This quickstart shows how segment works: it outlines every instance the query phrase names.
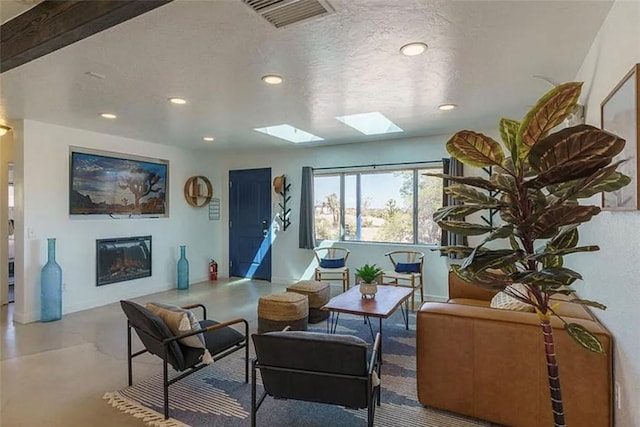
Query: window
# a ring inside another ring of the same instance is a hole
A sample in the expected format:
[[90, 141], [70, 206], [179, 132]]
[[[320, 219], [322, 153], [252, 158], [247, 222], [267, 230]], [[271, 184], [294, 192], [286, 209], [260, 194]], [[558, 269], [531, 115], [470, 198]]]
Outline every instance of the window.
[[315, 214], [316, 239], [417, 244], [434, 245], [440, 243], [440, 229], [432, 218], [433, 213], [442, 206], [442, 179], [424, 176], [426, 172], [442, 173], [442, 168], [418, 169], [388, 170], [365, 170], [357, 172], [318, 174], [314, 175]]

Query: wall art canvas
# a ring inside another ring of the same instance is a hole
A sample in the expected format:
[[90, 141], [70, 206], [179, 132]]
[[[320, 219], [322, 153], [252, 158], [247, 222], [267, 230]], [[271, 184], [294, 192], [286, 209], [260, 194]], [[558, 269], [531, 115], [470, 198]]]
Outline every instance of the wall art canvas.
[[632, 183], [615, 192], [603, 193], [602, 202], [602, 208], [609, 210], [637, 210], [640, 190], [640, 182], [638, 178], [638, 172], [640, 168], [640, 158], [638, 148], [640, 133], [639, 123], [640, 119], [640, 64], [636, 64], [633, 68], [613, 90], [607, 98], [601, 103], [601, 125], [602, 129], [613, 133], [626, 140], [625, 149], [613, 161], [626, 159], [625, 163], [618, 167], [618, 171], [630, 177]]
[[88, 215], [95, 214], [116, 216], [129, 215], [160, 217], [168, 216], [168, 161], [103, 152], [72, 148], [70, 163], [70, 189], [69, 206], [71, 215]]

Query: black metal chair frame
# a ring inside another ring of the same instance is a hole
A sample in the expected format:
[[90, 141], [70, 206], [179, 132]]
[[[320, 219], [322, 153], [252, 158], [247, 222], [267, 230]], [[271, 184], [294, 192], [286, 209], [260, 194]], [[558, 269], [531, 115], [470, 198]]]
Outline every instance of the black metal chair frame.
[[[380, 392], [381, 382], [378, 386], [374, 387], [372, 381], [372, 376], [374, 369], [381, 381], [381, 371], [380, 371], [382, 356], [380, 351], [381, 337], [380, 333], [377, 333], [370, 359], [367, 375], [363, 376], [340, 374], [289, 368], [261, 364], [257, 358], [252, 359], [251, 400], [251, 427], [256, 427], [256, 418], [257, 412], [267, 395], [265, 390], [258, 399], [256, 387], [257, 383], [257, 370], [266, 370], [313, 375], [324, 377], [329, 377], [366, 381], [367, 391], [367, 423], [368, 427], [373, 427], [375, 412], [375, 405], [380, 406]], [[290, 396], [289, 399], [298, 400], [295, 396]]]
[[[248, 343], [249, 333], [249, 327], [248, 322], [243, 318], [236, 319], [210, 326], [199, 331], [194, 331], [162, 340], [163, 350], [163, 354], [159, 355], [163, 360], [163, 387], [164, 409], [164, 418], [169, 419], [169, 400], [168, 389], [170, 385], [210, 365], [208, 365], [200, 362], [191, 367], [186, 369], [183, 373], [173, 378], [169, 379], [168, 374], [168, 356], [170, 344], [183, 338], [243, 323], [244, 325], [244, 341], [220, 353], [212, 354], [214, 362], [219, 360], [243, 348], [245, 349], [245, 383], [248, 383], [249, 357], [249, 347]], [[151, 339], [157, 341], [157, 338], [143, 330], [136, 328], [127, 319], [127, 338], [128, 360], [128, 383], [130, 387], [133, 383], [132, 359], [149, 351], [146, 349], [132, 353], [132, 338], [131, 329], [135, 328], [137, 333], [145, 335]], [[203, 312], [204, 320], [207, 320], [207, 309], [202, 303], [181, 307], [185, 309], [201, 308]]]

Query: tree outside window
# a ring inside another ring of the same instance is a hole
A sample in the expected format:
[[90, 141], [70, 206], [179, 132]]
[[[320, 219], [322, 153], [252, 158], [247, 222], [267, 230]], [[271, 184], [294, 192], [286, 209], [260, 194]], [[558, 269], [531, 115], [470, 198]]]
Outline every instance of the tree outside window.
[[[435, 245], [440, 243], [440, 228], [432, 220], [433, 213], [442, 206], [442, 180], [422, 175], [427, 172], [442, 172], [434, 167], [429, 169], [412, 169], [389, 171], [366, 171], [327, 175], [316, 175], [314, 181], [315, 189], [316, 239], [321, 240], [344, 240]], [[414, 206], [414, 192], [417, 188], [417, 201]], [[344, 188], [344, 197], [341, 197], [341, 188]], [[413, 183], [417, 180], [417, 186]]]

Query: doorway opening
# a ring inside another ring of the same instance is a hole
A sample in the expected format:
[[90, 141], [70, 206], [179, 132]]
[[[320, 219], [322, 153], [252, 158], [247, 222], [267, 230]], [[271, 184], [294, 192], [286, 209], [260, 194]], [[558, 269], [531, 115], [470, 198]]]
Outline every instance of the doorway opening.
[[8, 265], [8, 303], [14, 303], [15, 299], [15, 284], [14, 267], [15, 245], [14, 222], [14, 179], [13, 181], [14, 173], [14, 167], [13, 163], [9, 163], [8, 168], [8, 260], [7, 258]]

